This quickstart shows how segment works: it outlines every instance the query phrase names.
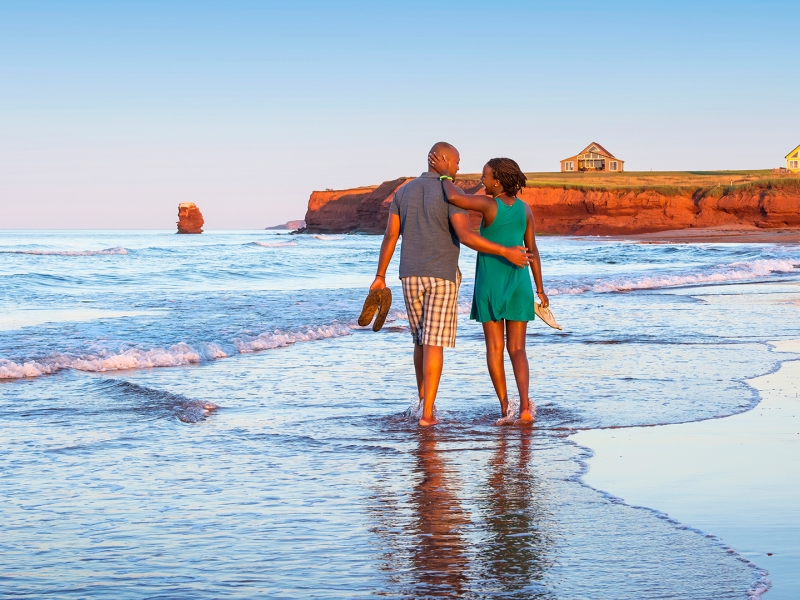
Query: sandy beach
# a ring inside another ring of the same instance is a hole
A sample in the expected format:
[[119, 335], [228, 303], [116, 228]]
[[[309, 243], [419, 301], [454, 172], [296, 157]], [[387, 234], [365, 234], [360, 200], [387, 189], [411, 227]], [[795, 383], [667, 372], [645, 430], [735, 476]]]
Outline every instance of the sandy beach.
[[619, 236], [609, 236], [609, 239], [622, 240], [635, 240], [644, 243], [766, 243], [773, 244], [800, 243], [800, 229], [767, 229], [732, 227], [714, 227], [712, 228], [695, 228]]
[[717, 537], [748, 560], [767, 570], [773, 586], [764, 597], [774, 600], [795, 599], [800, 585], [800, 508], [797, 502], [800, 491], [800, 363], [793, 354], [800, 353], [800, 341], [773, 343], [773, 350], [786, 360], [776, 372], [746, 382], [760, 393], [761, 401], [753, 410], [725, 418], [684, 424], [584, 431], [571, 438], [594, 452], [584, 482], [632, 505], [659, 511], [687, 526]]

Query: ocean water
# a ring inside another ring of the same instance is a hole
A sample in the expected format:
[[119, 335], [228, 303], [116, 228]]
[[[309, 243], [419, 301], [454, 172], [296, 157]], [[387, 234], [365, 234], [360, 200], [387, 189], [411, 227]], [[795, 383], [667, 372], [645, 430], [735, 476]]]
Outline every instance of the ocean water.
[[649, 509], [631, 507], [582, 483], [587, 451], [570, 440], [570, 431], [590, 428], [671, 423], [718, 418], [748, 410], [759, 400], [744, 380], [777, 368], [767, 340], [800, 338], [800, 249], [796, 246], [719, 244], [674, 245], [550, 237], [539, 238], [547, 287], [562, 333], [534, 321], [528, 333], [533, 395], [539, 407], [538, 425], [531, 432], [492, 426], [500, 414], [485, 368], [481, 327], [467, 320], [475, 254], [464, 248], [459, 347], [445, 354], [445, 371], [437, 405], [442, 425], [422, 432], [406, 414], [415, 396], [411, 346], [394, 260], [388, 276], [396, 300], [387, 326], [379, 334], [354, 325], [375, 267], [380, 237], [291, 235], [272, 232], [210, 232], [195, 237], [163, 232], [0, 232], [0, 436], [0, 589], [6, 597], [249, 598], [465, 597], [470, 598], [744, 598], [758, 596], [768, 585], [768, 574], [716, 537]]

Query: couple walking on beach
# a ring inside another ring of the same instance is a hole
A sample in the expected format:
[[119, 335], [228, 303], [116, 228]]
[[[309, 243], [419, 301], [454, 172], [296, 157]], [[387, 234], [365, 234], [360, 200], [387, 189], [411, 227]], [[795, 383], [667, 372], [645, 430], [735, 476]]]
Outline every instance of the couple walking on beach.
[[[459, 168], [460, 155], [452, 144], [438, 142], [428, 154], [429, 170], [397, 191], [391, 203], [389, 219], [380, 252], [376, 276], [369, 291], [387, 288], [385, 277], [399, 237], [403, 237], [399, 270], [408, 317], [414, 342], [414, 362], [419, 398], [423, 409], [419, 424], [427, 427], [437, 423], [434, 407], [443, 367], [443, 348], [455, 346], [459, 290], [461, 279], [458, 263], [461, 242], [478, 253], [471, 318], [482, 323], [485, 336], [488, 370], [501, 406], [500, 425], [530, 425], [535, 421], [536, 407], [529, 397], [529, 367], [525, 347], [527, 322], [534, 319], [535, 302], [528, 267], [532, 270], [537, 292], [544, 309], [550, 304], [543, 290], [540, 258], [535, 240], [533, 215], [528, 205], [515, 196], [526, 185], [526, 178], [515, 161], [507, 158], [494, 158], [484, 166], [481, 178], [486, 194], [468, 195], [452, 183]], [[504, 366], [504, 350], [507, 346], [520, 396], [520, 414], [518, 419], [509, 403]], [[480, 235], [470, 228], [468, 209], [482, 213]]]

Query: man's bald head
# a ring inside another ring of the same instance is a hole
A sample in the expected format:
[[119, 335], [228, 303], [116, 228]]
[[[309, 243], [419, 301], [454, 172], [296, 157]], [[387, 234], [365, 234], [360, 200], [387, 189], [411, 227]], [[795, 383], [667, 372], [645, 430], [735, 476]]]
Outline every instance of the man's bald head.
[[[445, 142], [436, 142], [429, 152], [429, 154], [434, 153], [439, 156], [445, 158], [449, 167], [449, 175], [454, 178], [459, 169], [460, 155], [457, 149], [452, 144]], [[428, 171], [434, 171], [430, 166]]]
[[434, 152], [440, 155], [444, 153], [453, 153], [458, 154], [457, 150], [452, 144], [445, 142], [437, 142], [433, 146], [429, 152], [430, 153]]

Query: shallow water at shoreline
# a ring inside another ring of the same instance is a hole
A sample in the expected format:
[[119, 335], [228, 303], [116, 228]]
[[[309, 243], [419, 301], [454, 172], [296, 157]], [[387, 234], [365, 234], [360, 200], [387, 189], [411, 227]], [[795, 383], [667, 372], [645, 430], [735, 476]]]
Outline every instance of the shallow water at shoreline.
[[778, 343], [773, 349], [784, 361], [777, 372], [748, 381], [760, 393], [761, 401], [753, 410], [727, 418], [658, 427], [584, 431], [570, 437], [573, 441], [591, 448], [592, 455], [584, 481], [599, 489], [610, 490], [628, 504], [657, 507], [675, 519], [719, 536], [749, 559], [768, 568], [772, 585], [767, 596], [770, 600], [795, 600], [800, 589], [800, 508], [796, 501], [800, 493], [800, 370], [800, 345], [799, 341]]
[[[1, 443], [3, 587], [13, 593], [51, 596], [312, 597], [418, 597], [459, 594], [470, 597], [742, 598], [762, 574], [719, 543], [646, 511], [618, 504], [581, 483], [583, 451], [564, 436], [570, 429], [682, 422], [746, 411], [757, 399], [742, 380], [775, 369], [776, 357], [767, 350], [766, 340], [800, 338], [795, 304], [800, 298], [800, 250], [792, 247], [719, 245], [674, 247], [545, 238], [539, 241], [553, 308], [566, 331], [559, 333], [531, 323], [528, 348], [541, 420], [534, 433], [493, 428], [498, 410], [484, 369], [481, 330], [462, 316], [458, 349], [447, 353], [439, 409], [444, 425], [424, 433], [402, 415], [414, 394], [409, 337], [397, 300], [392, 322], [378, 335], [354, 326], [381, 239], [359, 236], [308, 237], [257, 232], [172, 236], [162, 233], [4, 233], [0, 234], [0, 278], [6, 282], [0, 306], [60, 310], [86, 305], [99, 311], [139, 311], [146, 314], [42, 323], [0, 333], [0, 416], [7, 434]], [[468, 304], [474, 254], [464, 251], [462, 304]]]

